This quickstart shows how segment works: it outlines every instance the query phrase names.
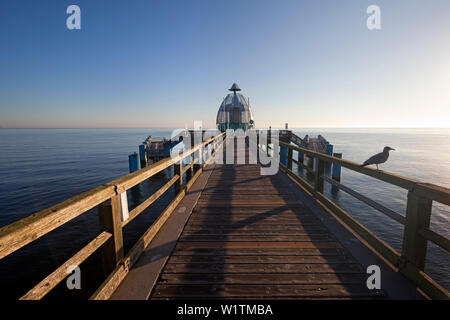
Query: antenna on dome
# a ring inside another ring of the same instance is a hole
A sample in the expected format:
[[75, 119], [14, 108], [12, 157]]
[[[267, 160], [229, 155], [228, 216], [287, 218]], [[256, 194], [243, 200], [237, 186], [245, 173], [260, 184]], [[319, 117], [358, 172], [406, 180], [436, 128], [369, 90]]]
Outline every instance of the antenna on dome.
[[228, 90], [233, 92], [236, 93], [236, 91], [241, 91], [241, 90], [237, 84], [235, 83], [233, 83], [231, 88]]

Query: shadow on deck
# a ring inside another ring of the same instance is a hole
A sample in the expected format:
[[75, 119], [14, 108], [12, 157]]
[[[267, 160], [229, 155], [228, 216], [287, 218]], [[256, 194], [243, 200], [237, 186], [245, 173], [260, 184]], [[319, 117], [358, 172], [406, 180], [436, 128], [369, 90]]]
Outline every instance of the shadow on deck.
[[[160, 230], [159, 237], [145, 252], [113, 295], [113, 299], [286, 299], [370, 299], [387, 298], [386, 292], [379, 290], [369, 290], [366, 285], [367, 275], [361, 263], [348, 250], [349, 246], [342, 243], [342, 231], [337, 238], [324, 223], [322, 218], [293, 191], [293, 187], [286, 182], [286, 176], [283, 172], [270, 176], [260, 176], [260, 165], [224, 165], [214, 164], [205, 170], [200, 180], [188, 194], [186, 202], [179, 205], [178, 213], [164, 230]], [[248, 161], [248, 149], [245, 157]]]

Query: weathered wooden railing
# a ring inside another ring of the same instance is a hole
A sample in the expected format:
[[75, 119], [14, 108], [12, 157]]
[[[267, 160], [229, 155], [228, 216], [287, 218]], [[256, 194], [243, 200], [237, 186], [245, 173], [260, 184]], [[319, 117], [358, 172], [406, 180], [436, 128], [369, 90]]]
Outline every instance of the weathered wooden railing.
[[[296, 182], [314, 197], [343, 223], [363, 239], [398, 271], [409, 279], [429, 297], [437, 299], [450, 299], [449, 292], [443, 288], [428, 276], [424, 271], [427, 247], [427, 242], [431, 241], [448, 252], [450, 251], [450, 240], [430, 229], [430, 220], [432, 208], [432, 200], [450, 206], [450, 189], [410, 179], [382, 171], [360, 166], [360, 164], [301, 148], [285, 142], [271, 140], [288, 149], [286, 154], [276, 151], [285, 160], [286, 165], [279, 163], [280, 167]], [[324, 186], [324, 181], [329, 183], [360, 200], [405, 226], [403, 239], [402, 252], [398, 252], [357, 221], [348, 213], [337, 205], [323, 194]], [[343, 185], [336, 181], [324, 175], [324, 167], [326, 162], [335, 164], [357, 172], [408, 190], [406, 216], [397, 213]], [[314, 181], [313, 186], [291, 169], [294, 162], [314, 175]], [[316, 160], [315, 170], [292, 158], [294, 150]], [[270, 140], [265, 146], [266, 151], [270, 149]]]
[[[20, 299], [41, 299], [56, 286], [68, 276], [67, 269], [72, 266], [78, 266], [101, 247], [103, 267], [110, 275], [92, 296], [91, 299], [104, 299], [108, 298], [128, 272], [129, 268], [134, 264], [145, 248], [168, 218], [202, 171], [203, 165], [208, 163], [218, 146], [223, 140], [224, 134], [220, 134], [178, 155], [162, 160], [147, 167], [65, 201], [61, 203], [6, 226], [0, 228], [0, 259], [5, 257], [93, 208], [98, 206], [99, 219], [101, 228], [100, 234], [57, 269], [28, 292]], [[122, 228], [135, 218], [167, 191], [174, 184], [176, 195], [174, 199], [125, 256], [123, 245]], [[174, 177], [147, 199], [136, 207], [128, 215], [128, 209], [124, 205], [126, 197], [126, 191], [150, 178], [170, 166], [174, 166]], [[191, 173], [191, 179], [183, 186], [182, 177], [189, 169]], [[183, 168], [182, 161], [188, 157], [194, 160]], [[194, 175], [194, 166], [197, 170]]]

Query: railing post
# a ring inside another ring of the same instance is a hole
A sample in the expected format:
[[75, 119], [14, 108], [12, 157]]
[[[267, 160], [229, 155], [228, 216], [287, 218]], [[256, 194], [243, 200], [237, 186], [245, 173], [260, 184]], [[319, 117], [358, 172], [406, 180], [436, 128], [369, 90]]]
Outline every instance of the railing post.
[[139, 147], [140, 165], [141, 168], [145, 168], [146, 167], [148, 162], [147, 159], [147, 153], [146, 146], [145, 144], [141, 144]]
[[193, 167], [194, 171], [192, 172], [197, 173], [200, 168], [200, 160], [199, 151], [195, 151], [197, 152], [193, 153], [193, 159], [194, 163], [196, 161], [198, 162], [193, 165]]
[[[190, 181], [191, 177], [192, 167], [191, 166], [188, 170], [187, 169], [185, 173], [186, 175], [186, 181]], [[189, 158], [189, 162], [188, 165], [191, 165], [192, 163], [192, 158], [191, 153], [190, 155], [184, 158], [185, 159]]]
[[256, 130], [256, 143], [257, 147], [256, 149], [260, 148], [259, 147], [260, 139], [259, 133], [259, 130]]
[[205, 161], [209, 161], [210, 158], [213, 151], [213, 142], [209, 142], [206, 147], [207, 153], [206, 152], [206, 157]]
[[175, 181], [174, 187], [175, 195], [176, 195], [181, 191], [182, 187], [182, 160], [179, 161], [181, 162], [174, 164], [174, 175], [179, 175], [179, 178], [176, 183]]
[[[191, 153], [190, 156], [192, 166], [191, 167], [189, 171], [190, 171], [190, 176], [193, 177], [195, 173], [194, 168], [195, 170], [195, 165], [193, 164], [195, 160], [195, 153]], [[193, 149], [194, 145], [194, 138], [195, 137], [191, 136], [191, 150]]]
[[314, 189], [319, 192], [322, 193], [323, 193], [324, 185], [324, 181], [322, 177], [321, 177], [324, 173], [324, 161], [320, 159], [316, 158], [316, 165], [314, 181]]
[[[337, 181], [339, 182], [341, 179], [341, 166], [335, 163], [333, 163], [332, 166], [332, 178]], [[336, 158], [338, 158], [342, 159], [342, 153], [335, 153], [332, 155]]]
[[[333, 152], [334, 146], [330, 144], [327, 142], [325, 143], [326, 147], [327, 155], [332, 156], [333, 156]], [[328, 170], [332, 165], [332, 162], [326, 162], [325, 164]]]
[[139, 156], [136, 152], [133, 154], [129, 155], [129, 172], [132, 173], [141, 169], [140, 164]]
[[287, 168], [290, 170], [292, 170], [293, 158], [293, 150], [292, 148], [288, 148], [288, 153]]
[[215, 140], [213, 140], [209, 145], [208, 159], [209, 161], [214, 153], [215, 149]]
[[103, 203], [98, 206], [99, 223], [101, 232], [106, 231], [111, 233], [112, 237], [103, 245], [102, 252], [102, 256], [103, 270], [107, 276], [120, 262], [124, 256], [122, 225], [122, 209], [120, 195], [115, 195], [109, 200]]
[[[200, 150], [198, 150], [192, 153], [192, 159], [194, 162], [197, 161], [197, 163], [193, 164], [192, 171], [192, 177], [200, 168], [201, 155]], [[194, 137], [195, 134], [197, 134], [194, 130], [194, 135], [192, 136], [191, 143], [191, 148], [193, 148], [196, 146], [195, 143], [196, 139]]]
[[310, 156], [307, 156], [307, 160], [306, 163], [307, 161], [306, 165], [310, 168], [314, 170], [315, 170], [314, 165], [314, 158]]
[[332, 156], [333, 154], [333, 147], [334, 149], [333, 145], [332, 145], [328, 143], [329, 144], [326, 144], [327, 155]]
[[427, 246], [427, 240], [419, 234], [420, 229], [429, 228], [432, 208], [432, 200], [420, 196], [412, 191], [408, 192], [407, 208], [406, 213], [404, 234], [403, 238], [402, 257], [402, 261], [411, 263], [423, 272], [425, 265]]
[[[304, 164], [304, 154], [302, 152], [298, 151], [298, 161], [300, 164]], [[299, 165], [299, 169], [303, 169], [303, 167]]]
[[284, 155], [282, 156], [280, 156], [280, 163], [284, 165], [285, 166], [287, 166], [288, 159], [285, 158], [288, 156], [288, 148], [286, 146], [280, 145], [280, 154]]

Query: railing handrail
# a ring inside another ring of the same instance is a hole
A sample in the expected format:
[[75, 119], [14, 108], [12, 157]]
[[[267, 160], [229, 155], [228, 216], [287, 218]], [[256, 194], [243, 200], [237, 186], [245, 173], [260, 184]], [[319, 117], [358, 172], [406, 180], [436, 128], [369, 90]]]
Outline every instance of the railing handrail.
[[339, 189], [349, 194], [355, 198], [365, 203], [373, 208], [389, 217], [395, 221], [404, 225], [405, 223], [405, 217], [399, 213], [394, 211], [375, 201], [365, 196], [346, 186], [342, 184], [327, 176], [322, 175], [321, 178], [334, 186]]
[[[433, 200], [450, 206], [450, 189], [440, 186], [411, 179], [390, 173], [362, 166], [356, 163], [327, 155], [296, 146], [276, 139], [271, 139], [265, 143], [268, 150], [268, 144], [274, 141], [289, 150], [286, 155], [279, 150], [273, 150], [286, 159], [287, 165], [280, 162], [280, 167], [300, 186], [309, 192], [355, 233], [364, 239], [369, 245], [428, 295], [433, 298], [444, 299], [450, 299], [450, 293], [424, 273], [427, 247], [427, 241], [431, 241], [450, 253], [450, 240], [430, 229], [430, 220]], [[372, 200], [355, 192], [351, 192], [353, 196], [380, 211], [389, 215], [400, 223], [404, 224], [403, 245], [401, 254], [399, 253], [361, 224], [350, 215], [323, 194], [323, 181], [332, 182], [328, 179], [324, 179], [324, 162], [332, 163], [408, 190], [408, 200], [406, 214], [404, 218], [400, 215], [383, 206], [381, 207]], [[317, 160], [316, 168], [312, 172], [314, 176], [314, 187], [292, 170], [293, 156], [293, 149]]]
[[357, 163], [316, 152], [280, 141], [278, 141], [280, 145], [287, 147], [311, 157], [320, 159], [327, 162], [336, 164], [351, 170], [397, 186], [408, 190], [417, 192], [426, 197], [433, 200], [450, 206], [450, 189], [437, 185], [416, 180], [398, 175], [385, 171], [375, 169], [368, 167], [363, 167]]
[[[173, 165], [178, 166], [178, 172], [174, 172], [174, 177], [144, 203], [147, 207], [163, 194], [171, 186], [178, 182], [178, 193], [177, 200], [172, 201], [170, 210], [166, 209], [166, 217], [170, 215], [172, 207], [181, 200], [185, 193], [180, 190], [183, 174], [187, 169], [183, 171], [181, 166], [183, 159], [197, 153], [197, 157], [189, 167], [200, 162], [211, 149], [207, 149], [202, 153], [203, 148], [211, 144], [216, 147], [226, 133], [222, 133], [192, 147], [190, 145], [188, 150], [157, 162], [145, 168], [116, 179], [101, 186], [83, 193], [0, 228], [0, 260], [5, 257], [54, 230], [93, 208], [102, 205], [111, 200], [112, 204], [100, 215], [105, 214], [107, 220], [112, 219], [111, 221], [106, 221], [106, 226], [112, 225], [104, 230], [85, 247], [26, 294], [22, 299], [40, 299], [67, 276], [66, 265], [76, 262], [80, 263], [108, 241], [115, 241], [113, 248], [119, 255], [115, 258], [123, 257], [123, 247], [121, 229], [144, 210], [144, 206], [137, 206], [140, 208], [132, 213], [134, 214], [124, 221], [120, 221], [118, 209], [120, 205], [120, 195], [140, 183], [150, 178], [159, 172]], [[195, 179], [187, 184], [187, 189]], [[116, 266], [120, 261], [115, 261]], [[134, 256], [139, 252], [135, 251]], [[115, 239], [119, 236], [120, 240]]]
[[189, 150], [172, 157], [161, 160], [147, 167], [114, 180], [94, 189], [92, 189], [53, 206], [45, 209], [0, 228], [0, 259], [12, 253], [33, 241], [41, 237], [62, 225], [114, 196], [122, 193], [142, 182], [183, 159], [223, 135], [223, 133], [195, 146]]
[[106, 184], [107, 185], [113, 185], [116, 189], [117, 193], [121, 193], [127, 190], [144, 181], [161, 171], [167, 168], [185, 158], [189, 156], [203, 147], [208, 144], [214, 141], [220, 137], [224, 135], [224, 132], [207, 140], [202, 143], [195, 146], [189, 150], [182, 152], [177, 155], [166, 158], [148, 166], [137, 171], [118, 178]]
[[[356, 163], [299, 147], [279, 140], [279, 145], [290, 149], [289, 154], [283, 156], [288, 158], [288, 166], [280, 165], [289, 175], [296, 175], [296, 181], [307, 188], [348, 225], [352, 225], [357, 233], [366, 235], [369, 239], [368, 244], [380, 248], [381, 254], [431, 296], [444, 297], [443, 290], [423, 273], [423, 268], [427, 239], [449, 251], [450, 240], [429, 229], [429, 219], [433, 200], [450, 206], [450, 189], [432, 184], [426, 183], [366, 167], [362, 167]], [[107, 202], [111, 202], [101, 215], [107, 219], [100, 234], [74, 256], [31, 290], [23, 298], [32, 299], [41, 298], [52, 288], [67, 275], [63, 271], [67, 263], [74, 261], [81, 262], [105, 244], [109, 245], [108, 252], [115, 256], [113, 265], [119, 270], [114, 276], [122, 277], [141, 252], [142, 243], [148, 243], [159, 229], [185, 194], [186, 190], [180, 190], [183, 174], [203, 158], [208, 151], [201, 153], [204, 147], [210, 145], [217, 146], [220, 138], [225, 136], [224, 132], [179, 154], [155, 163], [147, 167], [119, 178], [22, 219], [0, 228], [0, 260], [8, 255], [97, 206], [103, 206]], [[405, 222], [404, 248], [401, 255], [374, 235], [323, 195], [323, 162], [332, 163], [408, 190], [408, 204]], [[157, 221], [141, 238], [124, 259], [123, 251], [122, 228], [142, 212], [172, 185], [178, 188], [179, 193]], [[120, 195], [133, 187], [172, 165], [175, 167], [174, 177], [161, 188], [131, 212], [130, 216], [124, 222], [119, 218]], [[292, 171], [292, 150], [303, 153], [309, 157], [319, 159], [315, 173], [314, 188]], [[110, 277], [93, 297], [107, 297], [105, 293], [114, 279]], [[182, 160], [193, 155], [196, 159], [188, 166], [182, 169]], [[187, 191], [197, 176], [186, 185]], [[111, 242], [115, 243], [111, 248]]]

